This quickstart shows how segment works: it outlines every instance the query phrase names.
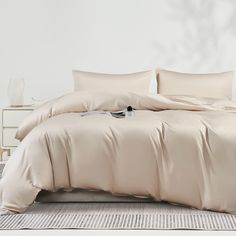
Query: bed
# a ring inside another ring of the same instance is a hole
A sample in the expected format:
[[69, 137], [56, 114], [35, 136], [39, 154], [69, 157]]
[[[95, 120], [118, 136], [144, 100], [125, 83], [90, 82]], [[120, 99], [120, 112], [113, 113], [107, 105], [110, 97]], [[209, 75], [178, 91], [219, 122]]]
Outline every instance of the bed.
[[[211, 96], [206, 98], [189, 95], [157, 94], [151, 94], [146, 92], [149, 82], [144, 86], [143, 80], [142, 86], [146, 90], [130, 91], [98, 91], [86, 89], [78, 90], [46, 103], [34, 111], [21, 125], [17, 133], [17, 137], [21, 142], [4, 169], [3, 176], [0, 182], [0, 200], [2, 213], [22, 212], [28, 208], [43, 191], [54, 192], [62, 191], [67, 192], [80, 189], [81, 191], [90, 190], [101, 191], [117, 196], [143, 198], [148, 201], [166, 201], [174, 203], [187, 205], [191, 207], [232, 213], [236, 213], [236, 183], [234, 179], [236, 163], [236, 113], [236, 103], [226, 98], [230, 98], [230, 94], [225, 93], [225, 86], [222, 94], [217, 89], [217, 97], [211, 90]], [[112, 116], [110, 112], [124, 110], [129, 105], [136, 109], [134, 118], [117, 118]], [[225, 81], [232, 79], [232, 72], [223, 77]], [[141, 79], [136, 75], [132, 82], [136, 83], [136, 79]], [[146, 76], [150, 72], [145, 72], [141, 77]]]

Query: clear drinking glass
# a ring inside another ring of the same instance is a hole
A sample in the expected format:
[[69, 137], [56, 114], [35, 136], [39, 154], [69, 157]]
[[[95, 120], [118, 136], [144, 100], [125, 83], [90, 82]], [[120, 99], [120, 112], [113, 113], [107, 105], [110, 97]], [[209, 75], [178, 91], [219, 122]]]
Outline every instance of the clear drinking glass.
[[24, 96], [24, 85], [25, 87], [24, 79], [22, 78], [14, 78], [10, 79], [8, 87], [8, 93], [9, 101], [11, 106], [23, 106]]

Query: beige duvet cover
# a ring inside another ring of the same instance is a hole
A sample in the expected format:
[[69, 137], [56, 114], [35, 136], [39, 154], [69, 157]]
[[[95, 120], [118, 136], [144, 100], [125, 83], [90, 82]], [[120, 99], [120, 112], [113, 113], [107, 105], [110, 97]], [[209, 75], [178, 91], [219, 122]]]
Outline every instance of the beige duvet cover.
[[[17, 136], [22, 142], [6, 165], [0, 184], [0, 203], [2, 212], [10, 211], [21, 212], [32, 204], [38, 193], [42, 190], [55, 191], [62, 189], [69, 191], [74, 188], [104, 190], [119, 195], [151, 196], [157, 201], [165, 200], [171, 202], [188, 205], [197, 208], [236, 213], [236, 113], [236, 102], [207, 99], [199, 99], [192, 97], [167, 97], [160, 95], [143, 95], [128, 93], [98, 93], [76, 92], [47, 103], [36, 110], [27, 118], [18, 130]], [[96, 113], [86, 116], [81, 116], [81, 112], [90, 111], [114, 111], [123, 109], [130, 104], [137, 109], [135, 117], [131, 118], [114, 118], [109, 113], [103, 114]]]

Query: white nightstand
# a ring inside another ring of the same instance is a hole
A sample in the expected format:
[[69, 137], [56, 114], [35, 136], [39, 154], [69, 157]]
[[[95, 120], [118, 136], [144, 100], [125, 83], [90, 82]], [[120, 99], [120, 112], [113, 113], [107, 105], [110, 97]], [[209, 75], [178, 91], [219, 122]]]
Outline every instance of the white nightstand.
[[29, 115], [35, 108], [34, 106], [24, 106], [20, 107], [7, 107], [2, 109], [2, 147], [5, 149], [9, 149], [12, 151], [11, 152], [18, 146], [19, 142], [15, 137], [16, 132], [18, 128], [18, 127], [25, 117]]

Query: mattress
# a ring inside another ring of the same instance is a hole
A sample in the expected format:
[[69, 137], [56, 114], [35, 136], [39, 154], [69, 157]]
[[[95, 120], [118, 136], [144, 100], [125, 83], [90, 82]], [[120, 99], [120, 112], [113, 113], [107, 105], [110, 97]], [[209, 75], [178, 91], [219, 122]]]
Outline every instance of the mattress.
[[41, 191], [36, 198], [35, 202], [153, 202], [155, 201], [151, 198], [147, 197], [146, 198], [142, 197], [128, 196], [116, 196], [104, 191], [97, 191], [81, 190], [77, 189], [70, 192], [60, 191], [52, 193], [52, 192], [45, 191]]

